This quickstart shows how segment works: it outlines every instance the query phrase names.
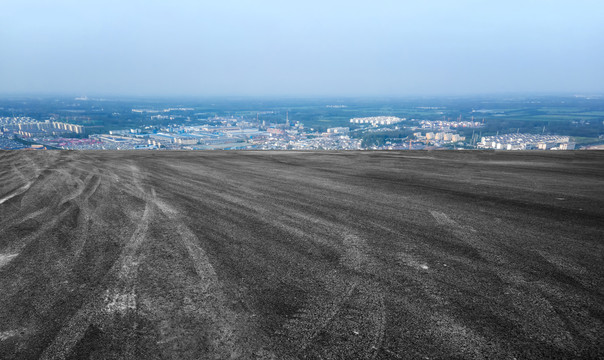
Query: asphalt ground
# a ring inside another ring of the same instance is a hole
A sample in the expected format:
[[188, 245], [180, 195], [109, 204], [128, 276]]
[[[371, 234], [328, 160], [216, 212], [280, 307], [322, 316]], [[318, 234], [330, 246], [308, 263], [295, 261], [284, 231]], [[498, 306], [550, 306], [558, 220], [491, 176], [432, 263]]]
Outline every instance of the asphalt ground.
[[162, 358], [185, 359], [511, 359], [604, 358], [604, 152], [483, 152], [479, 151], [385, 152], [142, 152], [0, 151], [0, 359], [149, 359]]

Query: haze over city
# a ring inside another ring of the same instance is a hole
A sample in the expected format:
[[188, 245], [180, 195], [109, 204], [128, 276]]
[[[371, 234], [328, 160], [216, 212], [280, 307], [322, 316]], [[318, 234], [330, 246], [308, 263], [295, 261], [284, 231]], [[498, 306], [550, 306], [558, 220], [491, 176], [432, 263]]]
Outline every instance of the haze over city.
[[0, 59], [0, 94], [21, 94], [199, 96], [247, 95], [256, 96], [383, 96], [531, 93], [600, 94], [604, 92], [604, 4], [600, 1], [436, 1], [307, 1], [294, 3], [278, 1], [231, 1], [209, 2], [187, 1], [24, 1], [3, 1], [0, 10], [2, 55]]

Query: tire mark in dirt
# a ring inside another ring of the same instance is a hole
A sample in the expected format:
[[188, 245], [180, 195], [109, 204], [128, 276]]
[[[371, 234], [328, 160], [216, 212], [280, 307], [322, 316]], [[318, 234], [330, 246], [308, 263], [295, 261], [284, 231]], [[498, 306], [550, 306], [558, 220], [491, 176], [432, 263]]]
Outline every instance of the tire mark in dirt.
[[30, 177], [26, 176], [22, 170], [20, 169], [13, 163], [11, 166], [13, 170], [22, 180], [27, 182]]
[[430, 211], [431, 214], [438, 224], [438, 225], [446, 227], [450, 227], [455, 228], [461, 230], [466, 230], [474, 233], [476, 230], [470, 226], [463, 226], [458, 223], [454, 220], [452, 219], [446, 214], [442, 212], [438, 211]]
[[[330, 289], [320, 294], [312, 296], [305, 307], [291, 320], [284, 325], [284, 331], [287, 337], [297, 348], [294, 356], [300, 356], [308, 348], [313, 346], [313, 342], [323, 331], [335, 334], [345, 331], [344, 320], [340, 319], [349, 316], [341, 313], [341, 309], [350, 305], [352, 299], [357, 307], [369, 311], [359, 311], [354, 315], [360, 323], [369, 323], [369, 328], [375, 328], [373, 334], [368, 336], [371, 340], [364, 350], [367, 355], [376, 356], [383, 339], [386, 318], [385, 313], [384, 295], [378, 287], [356, 275], [346, 283], [336, 279], [340, 277], [333, 273], [333, 276], [324, 276], [325, 289]], [[264, 213], [268, 211], [276, 211], [275, 216], [278, 220], [274, 225], [298, 237], [334, 247], [336, 243], [307, 234], [295, 225], [302, 223], [308, 223], [318, 230], [325, 230], [325, 234], [337, 229], [346, 235], [341, 239], [343, 246], [337, 246], [343, 254], [341, 262], [346, 267], [360, 273], [369, 274], [376, 272], [376, 266], [369, 256], [367, 243], [361, 238], [352, 234], [346, 234], [346, 229], [333, 222], [308, 214], [303, 211], [292, 212], [277, 204], [271, 204], [270, 208], [264, 209], [252, 209], [258, 213]], [[228, 202], [249, 206], [232, 196]], [[368, 310], [366, 303], [372, 303], [377, 304]], [[360, 301], [361, 297], [367, 301]], [[289, 224], [290, 220], [296, 220]]]
[[[47, 206], [36, 211], [29, 213], [24, 214], [18, 211], [13, 212], [11, 215], [3, 217], [0, 221], [0, 232], [8, 229], [11, 227], [17, 227], [26, 222], [30, 220], [35, 219], [42, 216], [47, 214], [48, 210]], [[23, 237], [22, 240], [26, 240]]]
[[16, 257], [20, 254], [17, 253], [12, 253], [14, 254], [0, 254], [0, 269], [4, 266], [6, 265]]
[[367, 253], [367, 245], [365, 239], [353, 234], [345, 234], [343, 238], [343, 242], [345, 253], [342, 260], [343, 265], [356, 271], [363, 272], [371, 272], [375, 270], [372, 262]]
[[76, 186], [75, 190], [67, 194], [61, 199], [59, 203], [59, 208], [66, 203], [75, 199], [79, 197], [83, 192], [86, 186], [86, 183], [91, 179], [92, 175], [89, 174], [84, 180], [81, 179], [76, 175], [64, 170], [59, 171], [68, 178], [75, 182]]
[[94, 218], [88, 200], [97, 190], [101, 183], [101, 178], [97, 170], [92, 171], [88, 171], [86, 176], [83, 180], [75, 173], [77, 169], [72, 167], [70, 172], [65, 172], [66, 175], [70, 176], [77, 185], [76, 189], [71, 193], [60, 200], [59, 205], [60, 209], [65, 203], [75, 203], [75, 205], [79, 207], [77, 231], [79, 234], [75, 237], [80, 240], [76, 244], [74, 253], [77, 258], [80, 255], [87, 241], [90, 221]]
[[97, 191], [101, 183], [101, 177], [97, 174], [92, 174], [87, 177], [86, 185], [80, 194], [80, 198], [81, 210], [78, 229], [80, 234], [79, 237], [81, 239], [76, 246], [75, 255], [77, 257], [81, 254], [87, 241], [90, 223], [94, 217], [90, 208], [89, 200]]
[[[0, 199], [0, 204], [6, 201], [15, 196], [16, 196], [25, 191], [35, 182], [28, 177], [19, 169], [17, 167], [14, 163], [11, 163], [11, 168], [13, 173], [20, 179], [23, 184], [17, 188], [11, 191], [1, 200]], [[19, 192], [21, 189], [25, 189], [23, 191]]]
[[446, 214], [439, 211], [430, 211], [430, 213], [439, 226], [449, 232], [455, 237], [478, 251], [481, 256], [482, 256], [491, 263], [497, 266], [507, 264], [509, 261], [502, 257], [499, 251], [488, 244], [488, 240], [482, 238], [480, 234], [475, 229], [470, 226], [461, 225]]
[[322, 277], [324, 292], [311, 296], [306, 306], [291, 320], [283, 326], [289, 343], [295, 347], [294, 356], [301, 357], [321, 358], [325, 355], [319, 343], [319, 338], [327, 337], [336, 343], [336, 347], [349, 357], [374, 359], [378, 354], [383, 342], [386, 323], [386, 315], [385, 296], [380, 286], [365, 276], [377, 272], [377, 266], [369, 254], [369, 249], [365, 240], [356, 234], [344, 233], [342, 240], [343, 254], [341, 260], [342, 266], [357, 273], [347, 277], [335, 272]]
[[369, 350], [371, 355], [370, 359], [375, 359], [379, 353], [384, 340], [384, 336], [386, 327], [386, 313], [385, 296], [383, 292], [379, 292], [377, 299], [379, 302], [378, 308], [379, 308], [378, 318], [376, 319], [378, 326], [376, 330], [375, 330], [377, 335], [374, 339]]
[[95, 194], [101, 184], [102, 180], [102, 179], [101, 175], [96, 172], [95, 173], [90, 180], [89, 185], [84, 191], [84, 200], [88, 200], [89, 198]]
[[105, 300], [105, 310], [110, 313], [116, 312], [120, 313], [124, 313], [129, 310], [134, 310], [136, 307], [135, 284], [138, 276], [138, 267], [141, 260], [138, 250], [146, 238], [150, 220], [153, 211], [151, 204], [147, 202], [145, 205], [144, 213], [138, 225], [130, 239], [125, 246], [118, 261], [117, 282], [114, 286], [106, 291]]
[[[33, 241], [42, 237], [49, 229], [53, 229], [65, 219], [65, 216], [69, 214], [68, 208], [55, 214], [51, 213], [50, 209], [58, 209], [54, 206], [49, 204], [49, 205], [31, 213], [24, 214], [20, 209], [14, 212], [11, 216], [7, 216], [6, 219], [2, 219], [2, 229], [12, 226], [16, 226], [30, 219], [41, 217], [46, 219], [40, 221], [41, 225], [34, 231], [18, 239], [18, 242], [14, 242], [6, 245], [5, 251], [20, 252], [25, 248]], [[54, 178], [50, 177], [46, 177], [42, 185], [51, 185]], [[23, 210], [26, 211], [30, 209], [26, 208]], [[55, 189], [58, 195], [58, 190]]]
[[[138, 275], [138, 266], [141, 260], [139, 256], [139, 250], [147, 235], [149, 224], [153, 215], [153, 207], [150, 202], [146, 202], [144, 211], [136, 229], [124, 247], [118, 259], [108, 273], [115, 277], [111, 282], [109, 288], [104, 291], [100, 290], [90, 296], [88, 301], [66, 323], [52, 342], [42, 354], [41, 359], [66, 359], [84, 335], [90, 324], [100, 325], [111, 320], [112, 314], [123, 314], [129, 311], [136, 310], [136, 279]], [[90, 189], [95, 191], [98, 186], [93, 184]]]
[[[487, 359], [504, 352], [499, 343], [493, 343], [479, 333], [470, 328], [443, 309], [439, 311], [431, 308], [430, 315], [425, 322], [432, 328], [438, 339], [443, 339], [451, 350], [452, 355], [471, 358]], [[443, 212], [437, 211], [429, 211], [439, 227], [447, 231], [457, 239], [477, 250], [488, 263], [477, 263], [469, 259], [439, 251], [435, 252], [446, 259], [462, 263], [469, 266], [487, 268], [502, 277], [512, 276], [517, 272], [511, 273], [504, 271], [503, 265], [507, 263], [506, 259], [502, 257], [498, 251], [472, 227], [460, 224]], [[427, 296], [441, 306], [447, 302], [435, 289], [439, 289], [441, 285], [434, 282], [433, 278], [425, 277], [421, 279]], [[426, 312], [426, 310], [415, 309], [414, 312]], [[423, 305], [416, 305], [422, 308]]]
[[221, 288], [220, 281], [206, 253], [198, 244], [198, 238], [183, 222], [177, 210], [158, 198], [154, 189], [151, 189], [150, 199], [171, 222], [177, 231], [181, 244], [186, 250], [198, 277], [206, 308], [202, 315], [212, 323], [210, 331], [215, 332], [215, 339], [212, 339], [214, 348], [235, 354], [246, 354], [248, 350], [244, 340], [238, 334], [242, 324], [235, 313], [227, 305], [227, 300]]
[[[364, 329], [370, 328], [369, 334], [354, 334], [361, 339], [356, 339], [355, 345], [362, 344], [361, 352], [367, 357], [372, 359], [376, 357], [382, 344], [384, 335], [386, 318], [386, 310], [384, 300], [385, 296], [377, 284], [365, 279], [359, 279], [359, 285], [357, 289], [358, 294], [354, 300], [361, 308], [358, 314], [362, 317], [356, 321], [366, 326]], [[344, 265], [350, 267], [356, 271], [371, 274], [377, 272], [376, 265], [368, 253], [369, 249], [365, 239], [354, 234], [345, 234], [343, 243], [345, 247], [346, 254], [343, 260]]]
[[8, 339], [12, 337], [19, 336], [19, 335], [25, 333], [29, 329], [25, 328], [18, 328], [20, 329], [11, 330], [0, 332], [0, 342]]
[[[43, 168], [38, 164], [29, 156], [24, 152], [23, 153], [23, 158], [27, 160], [19, 162], [25, 165], [26, 162], [30, 165], [31, 169], [28, 169], [33, 172], [33, 176], [26, 176], [23, 172], [23, 171], [19, 169], [13, 164], [15, 170], [19, 173], [21, 177], [25, 180], [31, 177], [32, 178], [38, 178], [40, 175], [45, 169], [41, 169]], [[49, 165], [47, 161], [47, 165], [47, 169]]]
[[541, 250], [536, 252], [548, 262], [557, 268], [561, 269], [563, 272], [570, 273], [576, 275], [581, 275], [587, 273], [587, 269], [571, 260], [558, 255], [556, 255], [546, 251]]
[[396, 260], [403, 265], [409, 267], [420, 270], [429, 270], [425, 257], [418, 254], [419, 250], [417, 245], [413, 245], [411, 241], [408, 239], [409, 235], [396, 230], [390, 227], [385, 226], [375, 221], [368, 221], [372, 226], [378, 228], [383, 231], [390, 233], [401, 239], [402, 245], [405, 251], [401, 251], [396, 254]]
[[[380, 287], [363, 276], [378, 273], [376, 263], [371, 259], [369, 248], [366, 241], [339, 224], [307, 213], [303, 210], [292, 212], [277, 204], [271, 204], [271, 207], [263, 211], [276, 211], [275, 217], [279, 220], [273, 225], [281, 228], [297, 237], [329, 246], [342, 253], [341, 260], [342, 266], [357, 273], [343, 279], [341, 274], [324, 275], [321, 279], [324, 290], [311, 296], [307, 303], [294, 318], [285, 323], [282, 329], [290, 348], [294, 347], [293, 357], [307, 356], [322, 357], [317, 352], [315, 341], [325, 334], [335, 337], [350, 334], [349, 319], [354, 319], [357, 324], [364, 324], [369, 333], [356, 335], [357, 339], [347, 341], [345, 347], [355, 348], [355, 357], [362, 353], [364, 358], [376, 357], [383, 341], [386, 322], [385, 297]], [[298, 225], [309, 223], [319, 233], [329, 234], [334, 232], [344, 234], [340, 239], [341, 245], [334, 241], [306, 233]], [[286, 353], [292, 349], [285, 349]]]
[[[429, 327], [433, 331], [436, 341], [443, 342], [443, 346], [450, 348], [450, 354], [452, 358], [485, 359], [498, 358], [502, 358], [499, 354], [505, 353], [498, 343], [494, 343], [469, 327], [458, 321], [454, 318], [444, 313], [427, 312], [431, 314], [424, 320]], [[516, 359], [510, 355], [503, 358], [510, 359]], [[421, 311], [427, 313], [423, 309]]]
[[[296, 345], [298, 349], [295, 356], [299, 356], [307, 347], [311, 346], [321, 332], [325, 331], [335, 334], [344, 330], [343, 322], [339, 317], [345, 317], [349, 315], [340, 313], [342, 307], [347, 307], [349, 298], [354, 295], [355, 307], [368, 309], [359, 299], [363, 298], [376, 305], [371, 305], [368, 312], [360, 311], [355, 314], [356, 318], [369, 319], [373, 320], [359, 320], [366, 323], [370, 322], [369, 327], [376, 330], [373, 335], [367, 336], [372, 341], [365, 341], [369, 344], [364, 351], [377, 354], [379, 346], [382, 342], [385, 325], [385, 310], [384, 297], [379, 288], [355, 278], [344, 283], [338, 280], [336, 274], [333, 274], [331, 283], [324, 288], [332, 290], [312, 297], [305, 308], [301, 310], [296, 317], [284, 325], [284, 330], [288, 339]], [[231, 204], [236, 204], [266, 218], [272, 218], [276, 219], [271, 224], [309, 242], [318, 242], [335, 248], [346, 253], [343, 261], [348, 268], [364, 273], [371, 273], [376, 271], [376, 267], [367, 255], [368, 249], [366, 242], [355, 235], [346, 235], [342, 241], [345, 246], [340, 246], [335, 242], [305, 233], [299, 226], [300, 222], [308, 223], [321, 232], [330, 233], [335, 228], [346, 232], [340, 225], [316, 216], [308, 214], [303, 210], [299, 211], [286, 211], [285, 207], [272, 203], [255, 207], [250, 206], [253, 202], [246, 201], [240, 196], [221, 194], [217, 196]], [[357, 289], [358, 283], [362, 283], [361, 287]]]
[[[236, 313], [229, 308], [227, 299], [221, 287], [220, 281], [206, 253], [198, 244], [198, 238], [184, 222], [177, 210], [158, 197], [154, 188], [150, 188], [149, 192], [145, 191], [142, 184], [142, 177], [137, 165], [130, 166], [132, 172], [136, 191], [140, 192], [147, 201], [152, 204], [169, 220], [171, 227], [175, 228], [180, 244], [186, 251], [198, 277], [204, 308], [199, 309], [202, 316], [211, 324], [208, 331], [214, 335], [210, 337], [211, 347], [224, 356], [228, 354], [240, 356], [249, 353], [250, 347], [254, 345], [249, 343], [249, 339], [244, 335], [240, 329], [245, 328], [245, 320], [238, 317]], [[266, 358], [273, 358], [274, 356], [271, 352], [265, 349]]]
[[33, 169], [33, 176], [29, 177], [20, 169], [12, 162], [11, 167], [18, 177], [22, 179], [25, 184], [18, 188], [14, 190], [0, 199], [0, 205], [11, 199], [28, 191], [35, 182], [39, 179], [41, 175], [44, 170], [27, 155], [23, 154], [23, 156], [31, 165]]
[[[338, 291], [338, 296], [330, 296], [328, 301], [323, 297], [318, 297], [309, 303], [315, 306], [309, 306], [305, 308], [296, 315], [294, 319], [286, 324], [287, 336], [299, 346], [295, 355], [299, 355], [307, 349], [319, 334], [322, 331], [332, 322], [342, 307], [350, 298], [357, 286], [359, 282], [354, 282], [346, 285], [344, 289]], [[342, 284], [333, 284], [337, 287]], [[332, 287], [333, 291], [336, 288]]]
[[2, 204], [7, 201], [14, 197], [22, 194], [26, 192], [32, 186], [33, 182], [29, 182], [24, 185], [8, 194], [2, 198], [0, 198], [0, 204]]
[[438, 225], [443, 226], [448, 226], [460, 228], [460, 226], [456, 221], [452, 220], [449, 216], [442, 212], [438, 211], [430, 211], [430, 213], [434, 218], [438, 224]]
[[[19, 203], [13, 202], [9, 202], [15, 210], [0, 219], [0, 228], [15, 227], [32, 219], [37, 219], [43, 225], [35, 233], [29, 234], [21, 239], [19, 249], [23, 248], [33, 239], [38, 237], [47, 230], [53, 228], [56, 224], [62, 220], [65, 214], [59, 211], [58, 218], [54, 210], [58, 209], [56, 196], [62, 193], [56, 187], [54, 183], [67, 184], [73, 176], [64, 170], [52, 170], [46, 169], [26, 185], [29, 189], [11, 194], [11, 198], [19, 195], [23, 195]], [[32, 210], [32, 204], [36, 204], [34, 207], [35, 211]], [[65, 178], [58, 178], [57, 175], [61, 175]], [[54, 193], [48, 189], [52, 188]], [[6, 201], [10, 199], [2, 199]]]

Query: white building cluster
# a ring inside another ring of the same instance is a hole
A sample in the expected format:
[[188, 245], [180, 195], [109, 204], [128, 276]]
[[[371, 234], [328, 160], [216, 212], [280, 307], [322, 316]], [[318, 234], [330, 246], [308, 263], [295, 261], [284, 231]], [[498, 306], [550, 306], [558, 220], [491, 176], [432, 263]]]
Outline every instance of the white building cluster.
[[54, 129], [63, 130], [67, 132], [71, 132], [73, 133], [80, 134], [84, 133], [84, 126], [60, 122], [52, 122], [52, 126]]
[[478, 148], [485, 149], [516, 150], [528, 150], [532, 149], [549, 150], [571, 150], [575, 148], [575, 143], [571, 142], [568, 136], [549, 135], [527, 134], [515, 133], [517, 134], [508, 134], [493, 136], [482, 137], [480, 142], [477, 144]]
[[329, 128], [327, 129], [327, 133], [332, 134], [348, 134], [350, 131], [351, 130], [347, 127], [335, 127], [333, 128]]
[[319, 136], [311, 138], [284, 138], [267, 141], [261, 141], [256, 142], [256, 148], [264, 150], [283, 150], [287, 149], [292, 150], [358, 150], [362, 148], [360, 139], [353, 139], [345, 135], [339, 136]]
[[30, 117], [0, 117], [0, 124], [14, 124], [27, 123], [36, 122], [38, 121]]
[[425, 129], [436, 129], [459, 128], [477, 128], [483, 126], [483, 124], [479, 122], [471, 121], [446, 121], [440, 120], [436, 121], [428, 120], [420, 120], [420, 126]]
[[350, 123], [357, 124], [370, 124], [374, 126], [383, 125], [389, 125], [401, 122], [406, 120], [406, 118], [401, 118], [393, 116], [375, 116], [377, 117], [354, 118], [350, 119]]
[[432, 132], [428, 132], [423, 136], [421, 132], [417, 132], [413, 134], [418, 140], [436, 141], [449, 142], [457, 142], [464, 141], [465, 137], [458, 134], [445, 132], [438, 132], [436, 133]]
[[83, 134], [85, 131], [85, 127], [81, 125], [72, 124], [47, 120], [42, 122], [34, 120], [30, 118], [2, 118], [0, 124], [0, 128], [6, 131], [11, 131], [21, 136], [27, 137], [31, 137], [42, 134], [47, 134], [58, 135], [68, 133]]

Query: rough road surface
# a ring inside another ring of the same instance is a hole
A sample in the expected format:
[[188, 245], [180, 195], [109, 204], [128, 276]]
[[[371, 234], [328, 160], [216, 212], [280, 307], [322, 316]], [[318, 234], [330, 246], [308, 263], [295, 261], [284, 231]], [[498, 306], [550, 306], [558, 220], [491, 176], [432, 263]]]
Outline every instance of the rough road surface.
[[604, 358], [604, 152], [100, 152], [0, 152], [0, 359], [401, 359], [463, 358], [467, 359]]

